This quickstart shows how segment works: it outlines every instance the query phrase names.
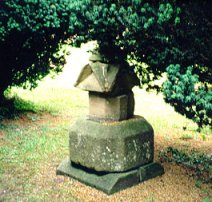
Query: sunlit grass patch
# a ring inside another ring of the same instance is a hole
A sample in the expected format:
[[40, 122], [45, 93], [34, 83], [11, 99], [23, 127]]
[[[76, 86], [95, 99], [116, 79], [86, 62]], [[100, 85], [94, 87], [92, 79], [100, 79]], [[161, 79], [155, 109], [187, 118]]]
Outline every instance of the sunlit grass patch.
[[63, 125], [54, 126], [45, 125], [41, 126], [34, 124], [22, 127], [15, 125], [9, 125], [4, 128], [5, 134], [1, 141], [2, 147], [0, 148], [1, 158], [2, 162], [13, 163], [20, 163], [30, 161], [38, 161], [43, 159], [48, 158], [48, 154], [55, 151], [58, 146], [61, 146], [61, 148], [68, 147], [67, 139], [63, 138], [58, 138], [63, 134], [68, 132], [66, 124], [65, 128]]
[[144, 116], [153, 126], [156, 130], [163, 130], [169, 128], [182, 130], [185, 127], [190, 130], [195, 130], [196, 128], [196, 124], [195, 124], [190, 120], [175, 112], [173, 108], [168, 104], [164, 102], [162, 94], [158, 94], [154, 91], [149, 93], [136, 87], [135, 89], [134, 87], [135, 101], [135, 113]]
[[[47, 87], [43, 88], [43, 86], [39, 86], [39, 87], [31, 91], [24, 90], [22, 89], [14, 88], [10, 96], [14, 97], [16, 98], [15, 102], [15, 106], [20, 110], [23, 111], [44, 112], [48, 112], [54, 115], [67, 112], [68, 113], [75, 113], [76, 115], [86, 110], [86, 104], [88, 103], [84, 102], [88, 99], [87, 97], [87, 93], [85, 92], [81, 92], [74, 89], [70, 89], [56, 88]], [[21, 94], [21, 98], [17, 97]]]
[[181, 139], [185, 140], [189, 140], [194, 138], [193, 134], [189, 133], [186, 133], [182, 135], [181, 138]]

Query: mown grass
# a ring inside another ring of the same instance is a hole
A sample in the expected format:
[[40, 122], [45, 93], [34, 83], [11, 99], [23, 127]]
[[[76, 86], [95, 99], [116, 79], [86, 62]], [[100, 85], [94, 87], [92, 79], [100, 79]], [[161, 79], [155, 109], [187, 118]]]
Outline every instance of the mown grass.
[[31, 194], [34, 184], [30, 183], [32, 177], [40, 172], [40, 167], [44, 162], [49, 160], [52, 155], [56, 155], [62, 157], [68, 150], [68, 140], [67, 136], [61, 137], [62, 134], [68, 134], [68, 125], [61, 124], [54, 127], [47, 123], [39, 125], [35, 121], [23, 126], [19, 125], [11, 124], [2, 126], [2, 130], [4, 130], [4, 134], [1, 140], [0, 149], [0, 199], [7, 201], [22, 201], [24, 197], [26, 199], [36, 197]]
[[[57, 77], [53, 79], [49, 77], [40, 82], [37, 88], [31, 91], [18, 88], [12, 88], [8, 94], [8, 98], [14, 98], [14, 104], [16, 109], [23, 113], [15, 116], [16, 120], [5, 120], [2, 118], [0, 124], [0, 201], [48, 201], [52, 199], [54, 201], [65, 201], [68, 196], [74, 200], [74, 194], [69, 191], [67, 182], [64, 186], [55, 187], [55, 184], [49, 178], [54, 178], [56, 168], [58, 164], [68, 153], [68, 129], [72, 121], [80, 116], [86, 116], [88, 109], [88, 98], [87, 93], [72, 87], [75, 78], [80, 69], [87, 62], [88, 54], [84, 51], [88, 48], [85, 45], [84, 50], [72, 49], [72, 55], [68, 58], [68, 62], [63, 72]], [[207, 129], [203, 130], [201, 134], [196, 132], [196, 125], [191, 121], [176, 113], [169, 105], [165, 104], [161, 94], [152, 93], [148, 93], [136, 87], [134, 90], [136, 103], [135, 114], [143, 116], [152, 124], [156, 134], [161, 136], [168, 140], [174, 137], [178, 137], [177, 141], [179, 142], [181, 137], [187, 140], [192, 140], [199, 139], [203, 142], [202, 134], [207, 139], [211, 137], [211, 132]], [[40, 182], [39, 174], [44, 169], [50, 169], [49, 176], [45, 176], [44, 182]], [[186, 131], [182, 129], [186, 127]], [[53, 199], [54, 196], [58, 198]]]

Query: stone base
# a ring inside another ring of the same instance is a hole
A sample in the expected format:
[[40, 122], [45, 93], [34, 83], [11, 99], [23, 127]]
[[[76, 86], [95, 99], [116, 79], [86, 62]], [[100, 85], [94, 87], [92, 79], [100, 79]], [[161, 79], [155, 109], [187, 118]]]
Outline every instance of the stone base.
[[79, 119], [71, 126], [69, 134], [69, 141], [70, 161], [85, 167], [90, 168], [97, 171], [116, 172], [124, 172], [141, 166], [149, 163], [153, 162], [154, 148], [154, 135], [152, 126], [142, 117], [138, 116], [134, 116], [133, 118], [127, 120], [116, 122], [98, 122], [87, 119]]
[[67, 157], [67, 158], [63, 160], [59, 166], [56, 171], [57, 175], [65, 175], [71, 177], [80, 181], [81, 182], [100, 190], [104, 192], [109, 195], [137, 184], [144, 181], [161, 175], [164, 174], [164, 170], [162, 166], [158, 163], [153, 162], [145, 165], [133, 170], [125, 172], [117, 173], [97, 172], [93, 170], [90, 170], [84, 167], [79, 166], [70, 162], [69, 157]]

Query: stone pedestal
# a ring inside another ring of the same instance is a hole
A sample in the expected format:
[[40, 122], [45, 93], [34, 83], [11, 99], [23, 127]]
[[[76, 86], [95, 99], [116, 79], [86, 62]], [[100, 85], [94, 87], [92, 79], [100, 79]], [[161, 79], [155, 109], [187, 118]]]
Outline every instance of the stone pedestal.
[[139, 82], [133, 72], [127, 72], [126, 68], [116, 64], [106, 64], [99, 56], [90, 58], [90, 64], [86, 65], [80, 74], [76, 84], [77, 87], [89, 91], [89, 113], [87, 118], [77, 120], [71, 127], [69, 135], [69, 144], [70, 156], [61, 163], [57, 170], [57, 174], [66, 175], [74, 178], [89, 185], [101, 190], [108, 194], [111, 194], [141, 182], [163, 174], [165, 170], [157, 163], [153, 163], [154, 151], [154, 134], [152, 126], [142, 117], [138, 116], [134, 116], [134, 96], [131, 88]]
[[128, 120], [116, 122], [97, 122], [87, 119], [80, 119], [75, 122], [70, 129], [69, 138], [70, 160], [80, 165], [97, 171], [116, 172], [120, 172], [127, 171], [152, 162], [154, 153], [153, 136], [153, 130], [150, 124], [142, 117], [137, 116]]

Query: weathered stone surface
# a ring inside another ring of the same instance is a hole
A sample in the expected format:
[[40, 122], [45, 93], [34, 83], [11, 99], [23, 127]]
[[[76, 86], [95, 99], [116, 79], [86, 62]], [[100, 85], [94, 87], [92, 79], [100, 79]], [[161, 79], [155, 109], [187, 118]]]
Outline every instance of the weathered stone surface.
[[135, 117], [126, 121], [106, 123], [107, 122], [97, 122], [89, 120], [84, 119], [80, 119], [75, 122], [72, 126], [70, 130], [70, 160], [76, 163], [86, 167], [91, 168], [97, 171], [102, 171], [115, 172], [126, 171], [139, 166], [149, 163], [153, 161], [153, 155], [154, 151], [153, 144], [153, 130], [150, 124], [142, 117]]
[[160, 164], [156, 163], [151, 163], [133, 170], [125, 172], [119, 173], [105, 173], [93, 171], [79, 166], [75, 166], [71, 163], [69, 158], [67, 157], [68, 158], [64, 159], [57, 169], [57, 174], [60, 175], [66, 175], [73, 178], [78, 180], [88, 185], [98, 189], [106, 193], [107, 194], [112, 194], [119, 191], [127, 188], [154, 177], [162, 175], [164, 172], [164, 170]]
[[113, 97], [109, 97], [104, 95], [98, 94], [91, 92], [89, 92], [89, 119], [94, 120], [100, 120], [117, 121], [124, 120], [128, 118], [129, 116], [128, 114], [129, 112], [131, 116], [131, 110], [132, 106], [130, 104], [129, 108], [130, 107], [128, 110], [128, 103], [131, 104], [128, 95], [124, 95]]
[[115, 65], [103, 63], [96, 61], [98, 62], [92, 62], [89, 64], [85, 65], [83, 69], [81, 71], [77, 80], [74, 86], [84, 90], [89, 91], [99, 92], [103, 93], [110, 92], [112, 91], [120, 68], [118, 65]]
[[100, 54], [101, 53], [96, 52], [92, 54], [89, 58], [90, 61], [94, 62], [99, 61], [99, 62], [103, 62], [104, 60]]
[[100, 85], [103, 90], [102, 92], [111, 92], [114, 86], [120, 67], [117, 65], [101, 63], [102, 62], [91, 62], [90, 65], [93, 72]]
[[134, 116], [134, 106], [135, 105], [134, 96], [133, 92], [131, 92], [126, 95], [115, 96], [113, 97], [103, 94], [96, 93], [92, 92], [89, 92], [89, 119], [99, 121], [103, 120], [108, 121], [119, 121], [128, 119]]
[[160, 175], [164, 174], [164, 170], [162, 166], [158, 163], [152, 163], [150, 164], [149, 164], [142, 166], [139, 168], [138, 167], [138, 171], [140, 178], [140, 180], [141, 182], [149, 179], [152, 178], [156, 177]]
[[119, 74], [117, 76], [115, 83], [110, 93], [109, 91], [110, 96], [116, 96], [124, 94], [130, 94], [128, 93], [132, 92], [132, 88], [137, 85], [139, 85], [139, 81], [135, 73], [133, 72], [127, 72], [121, 69], [120, 68]]
[[81, 89], [85, 90], [90, 89], [88, 90], [93, 91], [102, 92], [103, 90], [101, 86], [95, 76], [92, 72], [92, 70], [89, 65], [86, 65], [83, 70], [82, 70], [78, 79], [75, 84], [75, 86]]
[[133, 117], [134, 113], [135, 103], [134, 97], [134, 93], [131, 91], [128, 95], [128, 104], [127, 108], [128, 112], [128, 118], [129, 118]]
[[125, 67], [129, 65], [126, 63], [120, 64], [110, 64], [106, 62], [103, 61], [103, 59], [100, 54], [96, 53], [90, 57], [90, 63], [88, 64], [83, 67], [75, 84], [75, 87], [81, 88], [83, 90], [97, 92], [102, 93], [106, 93], [114, 95], [114, 96], [117, 95], [129, 93], [131, 90], [135, 85], [139, 85], [139, 81], [136, 75], [133, 71], [127, 71], [126, 69], [131, 68], [127, 67], [128, 68]]

